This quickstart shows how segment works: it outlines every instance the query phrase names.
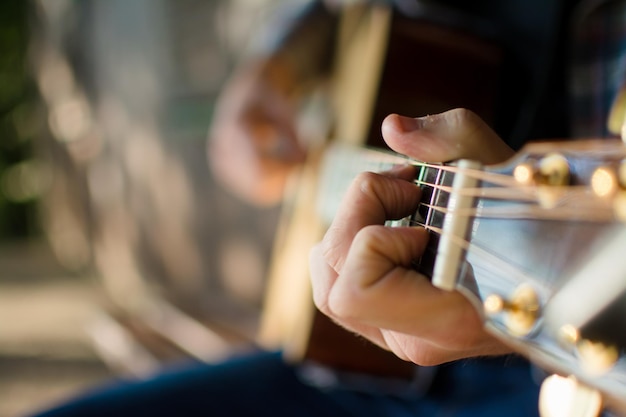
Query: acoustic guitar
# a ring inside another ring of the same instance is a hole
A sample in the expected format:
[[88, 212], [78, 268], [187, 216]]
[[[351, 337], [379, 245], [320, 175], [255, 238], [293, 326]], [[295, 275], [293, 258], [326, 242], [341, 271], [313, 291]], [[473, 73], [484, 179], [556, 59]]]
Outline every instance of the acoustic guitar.
[[393, 355], [342, 329], [314, 308], [309, 284], [308, 267], [308, 250], [322, 237], [329, 223], [318, 211], [317, 202], [326, 199], [319, 196], [320, 161], [329, 144], [350, 144], [386, 149], [379, 132], [383, 117], [391, 113], [422, 115], [444, 111], [456, 107], [470, 108], [488, 122], [495, 121], [498, 86], [503, 58], [501, 48], [491, 40], [488, 29], [468, 17], [444, 13], [441, 9], [432, 14], [426, 7], [412, 13], [402, 12], [382, 5], [368, 6], [356, 4], [346, 8], [341, 17], [331, 96], [332, 119], [328, 137], [309, 148], [309, 159], [294, 177], [292, 189], [285, 201], [271, 264], [259, 338], [260, 344], [269, 349], [283, 349], [287, 360], [320, 364], [338, 371], [362, 373], [411, 380], [416, 370], [415, 366], [400, 360]]
[[[363, 135], [360, 141], [333, 140], [312, 157], [301, 173], [299, 185], [278, 243], [270, 290], [261, 340], [268, 347], [285, 349], [287, 359], [322, 363], [336, 369], [410, 378], [416, 369], [333, 325], [313, 308], [307, 275], [308, 249], [321, 238], [349, 181], [359, 172], [387, 169], [391, 165], [410, 162], [420, 168], [414, 183], [423, 190], [420, 207], [411, 217], [389, 221], [389, 227], [418, 226], [427, 228], [432, 236], [422, 258], [415, 261], [416, 267], [442, 289], [460, 291], [473, 303], [489, 331], [513, 349], [556, 376], [545, 379], [540, 400], [542, 415], [570, 415], [563, 408], [572, 407], [583, 415], [596, 415], [604, 408], [626, 415], [626, 185], [626, 148], [620, 140], [533, 143], [526, 146], [510, 160], [500, 165], [485, 167], [471, 160], [445, 164], [430, 164], [414, 161], [370, 145]], [[394, 20], [388, 10], [368, 15], [369, 23], [379, 18], [387, 25]], [[496, 60], [489, 59], [479, 62], [496, 75]], [[570, 401], [564, 403], [562, 387], [570, 387]], [[370, 118], [379, 103], [371, 98]], [[491, 106], [480, 107], [484, 118]], [[382, 69], [377, 86], [385, 78]]]

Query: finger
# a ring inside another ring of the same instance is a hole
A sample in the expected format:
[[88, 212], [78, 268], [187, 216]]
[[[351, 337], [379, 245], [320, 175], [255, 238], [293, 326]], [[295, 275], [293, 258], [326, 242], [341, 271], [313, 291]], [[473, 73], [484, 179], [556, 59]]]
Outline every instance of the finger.
[[[336, 271], [340, 270], [354, 236], [365, 226], [375, 224], [383, 225], [386, 220], [402, 218], [415, 212], [419, 204], [421, 193], [420, 189], [413, 183], [405, 180], [372, 173], [362, 173], [357, 176], [347, 191], [334, 219], [327, 232], [322, 242], [324, 256], [326, 260]], [[393, 171], [398, 175], [402, 176], [407, 174], [403, 168]]]
[[[432, 286], [426, 277], [412, 269], [413, 260], [421, 256], [429, 237], [423, 228], [390, 228], [382, 226], [369, 226], [360, 231], [355, 238], [340, 275], [335, 275], [334, 284], [328, 288], [324, 306], [327, 314], [344, 326], [360, 332], [377, 345], [390, 349], [403, 358], [425, 363], [436, 363], [448, 358], [463, 356], [476, 342], [485, 337], [480, 318], [471, 305], [460, 293], [443, 291]], [[405, 335], [395, 339], [390, 339], [394, 333]], [[401, 340], [411, 343], [406, 346], [399, 344]], [[460, 328], [451, 335], [449, 329]]]
[[412, 267], [413, 260], [421, 256], [428, 240], [428, 232], [421, 228], [392, 228], [381, 226], [370, 226], [362, 230], [355, 238], [341, 273], [335, 282], [328, 297], [328, 307], [333, 315], [344, 320], [358, 320], [364, 324], [402, 332], [428, 336], [435, 339], [447, 338], [448, 330], [458, 325], [467, 326], [472, 325], [474, 329], [481, 327], [480, 319], [470, 303], [460, 293], [444, 291], [432, 286], [426, 277], [416, 272]]
[[[328, 307], [333, 314], [344, 319], [354, 319], [365, 320], [370, 324], [399, 330], [397, 320], [405, 321], [407, 313], [403, 307], [409, 306], [408, 317], [415, 318], [415, 310], [418, 315], [445, 308], [438, 305], [441, 291], [432, 287], [426, 278], [411, 268], [412, 262], [421, 256], [428, 239], [428, 233], [423, 228], [392, 228], [381, 226], [370, 226], [361, 230], [356, 236], [344, 263], [340, 276], [336, 280], [329, 295]], [[422, 303], [417, 303], [410, 297], [417, 294], [419, 300], [424, 299]], [[403, 306], [397, 301], [410, 301]]]
[[463, 158], [476, 160], [486, 164], [492, 164], [501, 162], [512, 156], [513, 152], [483, 120], [474, 113], [465, 109], [455, 109], [439, 114], [417, 118], [410, 118], [395, 114], [389, 115], [382, 123], [382, 134], [387, 144], [393, 149], [398, 152], [426, 162], [444, 162]]
[[331, 311], [328, 306], [328, 300], [331, 289], [335, 282], [338, 274], [325, 261], [321, 245], [317, 244], [311, 249], [309, 257], [309, 262], [312, 288], [314, 304], [323, 313], [329, 316], [331, 315]]
[[347, 320], [335, 315], [329, 307], [328, 300], [333, 287], [337, 279], [337, 273], [325, 261], [322, 252], [322, 246], [319, 244], [312, 248], [309, 259], [310, 263], [311, 280], [314, 304], [320, 311], [344, 328], [370, 340], [381, 347], [386, 348], [384, 344], [382, 335], [379, 329], [359, 322], [359, 320]]

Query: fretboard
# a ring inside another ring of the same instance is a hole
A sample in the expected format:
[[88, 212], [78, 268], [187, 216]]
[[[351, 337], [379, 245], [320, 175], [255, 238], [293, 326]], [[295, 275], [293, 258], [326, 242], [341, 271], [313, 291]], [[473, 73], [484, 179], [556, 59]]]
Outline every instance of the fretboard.
[[451, 187], [454, 176], [452, 172], [429, 166], [422, 166], [419, 170], [416, 180], [416, 184], [422, 189], [422, 196], [419, 208], [415, 214], [411, 223], [421, 225], [429, 229], [430, 235], [428, 244], [421, 258], [416, 265], [417, 269], [428, 277], [432, 277], [439, 241], [439, 233], [433, 232], [433, 228], [442, 229], [444, 222], [444, 213], [437, 208], [442, 207], [447, 207], [449, 196], [449, 192], [442, 190], [441, 186]]
[[[425, 164], [410, 160], [398, 155], [381, 151], [341, 146], [332, 149], [327, 158], [322, 168], [322, 178], [320, 187], [319, 208], [323, 218], [330, 224], [344, 193], [352, 180], [359, 173], [365, 171], [379, 172], [390, 168], [394, 165], [413, 163], [417, 169], [415, 184], [421, 188], [422, 194], [418, 210], [410, 216], [402, 219], [388, 221], [387, 225], [395, 227], [400, 226], [422, 226], [430, 230], [430, 238], [426, 249], [421, 259], [415, 261], [415, 268], [431, 278], [435, 271], [436, 261], [441, 239], [441, 232], [446, 226], [446, 214], [449, 210], [450, 199], [455, 180], [455, 173], [441, 165]], [[456, 254], [454, 258], [458, 258], [463, 254]], [[459, 227], [451, 228], [453, 233]], [[462, 259], [456, 259], [457, 264]], [[455, 279], [450, 277], [445, 280]]]

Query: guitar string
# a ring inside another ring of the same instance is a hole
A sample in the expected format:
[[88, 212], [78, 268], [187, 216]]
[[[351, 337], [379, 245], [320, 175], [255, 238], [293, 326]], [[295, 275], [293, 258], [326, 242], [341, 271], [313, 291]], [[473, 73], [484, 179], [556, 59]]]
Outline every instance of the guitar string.
[[[570, 220], [601, 222], [614, 222], [614, 214], [610, 199], [603, 199], [590, 192], [589, 187], [576, 185], [570, 186], [551, 186], [522, 184], [510, 175], [452, 166], [411, 161], [416, 168], [431, 168], [456, 174], [460, 173], [492, 185], [488, 187], [477, 187], [455, 190], [457, 195], [488, 200], [509, 201], [505, 207], [476, 208], [455, 210], [455, 215], [466, 217], [483, 218], [551, 220], [561, 221]], [[458, 236], [450, 235], [453, 243], [485, 262], [483, 267], [489, 266], [487, 273], [500, 273], [506, 269], [508, 278], [515, 278], [520, 282], [528, 282], [528, 278], [521, 269], [516, 268], [504, 259], [480, 247], [470, 240]], [[416, 185], [429, 187], [440, 192], [449, 193], [453, 187], [422, 180], [415, 180]], [[420, 225], [441, 236], [444, 230], [431, 225], [426, 225], [416, 220], [412, 220], [409, 225]], [[451, 213], [446, 207], [421, 203], [421, 206], [445, 214]]]
[[[432, 204], [420, 203], [421, 206], [445, 215], [453, 212], [455, 216], [479, 218], [550, 220], [560, 221], [565, 220], [571, 221], [575, 220], [601, 222], [611, 222], [614, 218], [612, 207], [604, 199], [590, 198], [589, 188], [582, 186], [560, 187], [551, 187], [546, 189], [547, 196], [554, 200], [549, 207], [542, 206], [540, 194], [530, 186], [520, 184], [514, 180], [505, 180], [503, 174], [491, 174], [487, 176], [482, 176], [475, 170], [462, 170], [484, 179], [496, 180], [500, 187], [474, 188], [467, 188], [458, 190], [458, 195], [494, 200], [508, 200], [512, 202], [503, 207], [479, 207], [450, 210], [446, 207]], [[516, 268], [504, 259], [495, 254], [489, 252], [472, 241], [455, 235], [450, 235], [452, 242], [467, 252], [471, 252], [477, 259], [482, 261], [483, 268], [487, 268], [487, 273], [501, 273], [506, 269], [508, 279], [515, 279], [519, 282], [528, 282], [529, 278], [521, 269]], [[416, 179], [416, 185], [427, 186], [444, 193], [449, 193], [453, 187]], [[441, 236], [444, 230], [432, 225], [425, 225], [423, 221], [411, 220], [408, 225], [419, 225]], [[449, 170], [458, 173], [462, 171], [456, 168]]]
[[[488, 265], [488, 272], [500, 275], [501, 277], [503, 273], [506, 273], [507, 279], [512, 279], [518, 282], [523, 282], [538, 281], [530, 277], [519, 268], [516, 267], [506, 260], [499, 256], [486, 250], [486, 249], [468, 240], [455, 235], [449, 235], [452, 243], [460, 247], [466, 252], [470, 252], [480, 260], [483, 261], [482, 265]], [[440, 236], [444, 233], [442, 228], [430, 226], [423, 226], [428, 230]]]
[[[401, 163], [409, 163], [417, 168], [428, 168], [457, 174], [461, 173], [494, 186], [465, 188], [455, 191], [461, 197], [481, 198], [487, 200], [505, 201], [508, 205], [501, 207], [478, 207], [454, 211], [457, 216], [481, 218], [550, 220], [555, 221], [573, 221], [606, 222], [614, 220], [613, 208], [610, 199], [600, 198], [593, 194], [587, 186], [577, 185], [567, 186], [529, 185], [520, 183], [510, 175], [476, 169], [460, 168], [456, 166], [417, 161], [391, 155], [386, 162], [397, 165]], [[417, 179], [413, 182], [419, 186], [426, 186], [438, 191], [448, 193], [452, 192], [452, 186]], [[449, 213], [448, 208], [421, 203], [423, 206], [443, 214]]]
[[[457, 195], [464, 197], [478, 197], [488, 200], [497, 200], [510, 202], [506, 208], [479, 208], [459, 210], [454, 212], [460, 216], [471, 217], [513, 219], [560, 220], [567, 221], [576, 220], [583, 221], [604, 222], [614, 220], [613, 207], [610, 199], [597, 197], [587, 186], [536, 186], [522, 185], [508, 175], [493, 173], [487, 173], [473, 169], [460, 169], [456, 167], [445, 167], [449, 172], [468, 174], [482, 181], [488, 181], [502, 186], [498, 187], [475, 187], [456, 190]], [[427, 186], [435, 190], [448, 193], [452, 192], [452, 187], [422, 180], [415, 180], [414, 183], [419, 186]], [[422, 204], [445, 214], [449, 212], [445, 207]], [[440, 165], [423, 164], [423, 166], [442, 169]]]
[[585, 206], [584, 203], [572, 207], [546, 208], [539, 205], [512, 205], [508, 207], [488, 208], [471, 208], [450, 210], [444, 207], [421, 203], [421, 206], [438, 212], [442, 214], [447, 214], [453, 212], [455, 216], [463, 217], [516, 220], [529, 220], [574, 221], [597, 222], [609, 222], [614, 220], [614, 213], [611, 207], [598, 207], [594, 205]]
[[[546, 202], [553, 200], [555, 204], [563, 203], [569, 200], [582, 200], [589, 202], [590, 199], [600, 206], [610, 203], [611, 199], [599, 198], [593, 193], [588, 186], [581, 185], [561, 186], [540, 186], [494, 187], [469, 187], [457, 190], [456, 191], [459, 196], [466, 197], [479, 197], [496, 200], [506, 200], [516, 202], [522, 202], [527, 201], [532, 202], [546, 200]], [[414, 183], [421, 186], [427, 186], [434, 189], [446, 192], [452, 192], [452, 186], [433, 183], [417, 179]]]

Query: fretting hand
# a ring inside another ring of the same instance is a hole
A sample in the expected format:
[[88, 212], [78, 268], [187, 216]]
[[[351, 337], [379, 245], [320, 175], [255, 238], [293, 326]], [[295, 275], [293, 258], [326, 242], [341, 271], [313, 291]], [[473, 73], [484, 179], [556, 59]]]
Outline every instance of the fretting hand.
[[[420, 198], [420, 191], [411, 181], [415, 176], [414, 168], [406, 165], [381, 174], [365, 173], [358, 176], [349, 189], [332, 224], [323, 239], [311, 252], [311, 272], [315, 304], [324, 313], [346, 328], [360, 334], [403, 359], [422, 365], [433, 365], [467, 357], [508, 353], [508, 349], [485, 331], [479, 316], [470, 302], [457, 291], [448, 292], [434, 287], [426, 278], [411, 267], [412, 260], [418, 258], [426, 246], [428, 235], [424, 229], [415, 227], [391, 228], [383, 226], [385, 220], [403, 217], [415, 212]], [[383, 135], [388, 145], [398, 152], [420, 160], [432, 162], [469, 158], [489, 164], [503, 161], [513, 153], [481, 119], [469, 111], [458, 109], [438, 115], [415, 119], [394, 115], [387, 117], [382, 126]]]

